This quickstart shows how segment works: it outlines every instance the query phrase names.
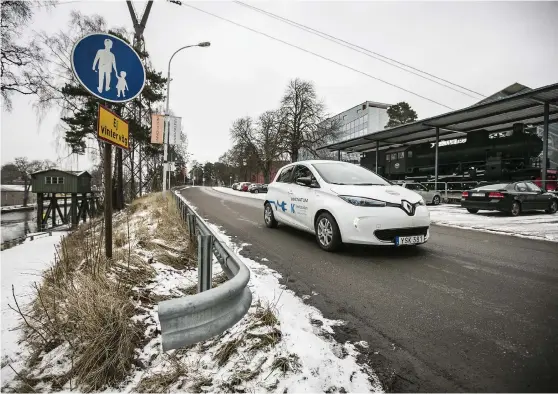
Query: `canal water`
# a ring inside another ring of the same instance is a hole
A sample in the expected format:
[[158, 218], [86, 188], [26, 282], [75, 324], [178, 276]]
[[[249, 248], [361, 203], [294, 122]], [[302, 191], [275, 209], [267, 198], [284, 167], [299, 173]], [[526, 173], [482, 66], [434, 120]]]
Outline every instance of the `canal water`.
[[[1, 218], [1, 242], [10, 241], [23, 236], [29, 233], [37, 232], [36, 219], [37, 210], [33, 210], [14, 212], [7, 212], [1, 213], [0, 220]], [[50, 228], [51, 223], [50, 219], [48, 224]]]
[[31, 232], [36, 232], [36, 209], [31, 211], [7, 212], [1, 214], [1, 239], [2, 243], [8, 241], [21, 237]]

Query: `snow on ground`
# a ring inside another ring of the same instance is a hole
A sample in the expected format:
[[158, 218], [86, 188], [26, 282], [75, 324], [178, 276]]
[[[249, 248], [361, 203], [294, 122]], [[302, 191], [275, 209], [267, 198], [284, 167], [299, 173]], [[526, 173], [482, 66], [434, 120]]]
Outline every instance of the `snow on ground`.
[[551, 215], [543, 212], [524, 213], [517, 217], [512, 217], [504, 213], [493, 211], [480, 211], [476, 214], [471, 214], [464, 208], [458, 205], [444, 204], [436, 206], [429, 206], [432, 223], [454, 227], [504, 234], [527, 238], [558, 242], [558, 214]]
[[[247, 314], [240, 322], [219, 336], [186, 348], [168, 352], [162, 352], [160, 327], [157, 315], [157, 304], [149, 301], [179, 297], [194, 293], [197, 282], [196, 268], [176, 269], [159, 261], [153, 245], [165, 245], [167, 249], [176, 250], [177, 241], [155, 238], [159, 219], [151, 212], [141, 209], [132, 216], [130, 222], [130, 245], [127, 241], [120, 247], [126, 250], [130, 248], [154, 269], [156, 275], [142, 288], [134, 288], [136, 313], [132, 320], [144, 325], [145, 345], [136, 350], [137, 360], [127, 379], [117, 387], [106, 387], [105, 392], [150, 392], [154, 391], [187, 392], [325, 392], [362, 392], [381, 391], [381, 385], [372, 371], [358, 365], [356, 360], [358, 344], [338, 344], [331, 336], [334, 327], [344, 323], [325, 319], [317, 309], [307, 305], [291, 291], [280, 285], [278, 273], [259, 263], [241, 257], [251, 272], [250, 287], [253, 294], [253, 303]], [[37, 280], [41, 270], [48, 266], [61, 234], [54, 232], [52, 237], [39, 238], [2, 253], [2, 345], [15, 343], [20, 331], [4, 332], [16, 326], [17, 314], [3, 309], [13, 282], [21, 285]], [[69, 373], [72, 365], [70, 346], [66, 342], [43, 355], [27, 376], [38, 382], [34, 391], [84, 391], [71, 386], [71, 380], [55, 390], [52, 381]], [[12, 348], [14, 355], [9, 361], [17, 371], [23, 371], [29, 352], [25, 343]], [[3, 358], [2, 387], [15, 387], [17, 383], [10, 368]], [[219, 263], [213, 260], [214, 286], [218, 286], [225, 279]], [[216, 227], [211, 225], [223, 240], [238, 254], [242, 247], [235, 244]], [[115, 215], [114, 233], [124, 230], [126, 224], [121, 215]], [[38, 275], [29, 279], [25, 275], [32, 270]], [[277, 319], [271, 318], [264, 312], [272, 310]], [[16, 293], [23, 302], [22, 293]]]
[[[242, 388], [247, 391], [298, 392], [323, 392], [329, 390], [337, 391], [360, 392], [381, 391], [381, 385], [373, 371], [365, 369], [357, 364], [356, 359], [358, 352], [352, 343], [338, 344], [331, 336], [334, 326], [345, 324], [341, 321], [335, 321], [324, 318], [319, 310], [304, 303], [295, 293], [279, 283], [280, 274], [266, 266], [250, 259], [240, 256], [243, 245], [237, 245], [216, 226], [209, 224], [218, 237], [233, 250], [250, 270], [251, 274], [249, 285], [253, 294], [253, 304], [258, 302], [264, 305], [273, 304], [279, 321], [282, 339], [278, 346], [267, 353], [268, 360], [280, 354], [296, 355], [298, 366], [293, 373], [283, 376], [268, 376], [274, 373], [269, 362], [264, 362], [261, 367], [265, 372], [261, 374], [265, 379], [261, 381], [257, 380]], [[249, 319], [245, 318], [231, 330], [243, 332]], [[270, 390], [269, 383], [276, 379]]]
[[32, 242], [28, 239], [23, 243], [13, 248], [2, 251], [0, 255], [1, 263], [1, 301], [2, 365], [1, 376], [3, 382], [13, 378], [13, 371], [5, 363], [18, 357], [21, 352], [21, 348], [18, 344], [20, 337], [20, 332], [17, 328], [21, 322], [21, 316], [8, 306], [16, 307], [12, 293], [12, 284], [19, 306], [23, 309], [33, 298], [33, 282], [40, 284], [42, 272], [51, 265], [54, 259], [55, 247], [67, 232], [52, 232], [52, 236], [44, 235], [36, 238]]
[[222, 187], [213, 187], [213, 189], [219, 192], [220, 192], [232, 195], [249, 198], [261, 200], [265, 200], [266, 198], [266, 193], [255, 193], [245, 192], [234, 190], [230, 188]]

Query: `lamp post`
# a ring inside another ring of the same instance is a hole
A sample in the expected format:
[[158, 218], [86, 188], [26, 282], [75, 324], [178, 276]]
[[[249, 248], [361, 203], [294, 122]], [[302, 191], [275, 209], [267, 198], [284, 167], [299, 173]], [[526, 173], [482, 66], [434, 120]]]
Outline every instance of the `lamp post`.
[[[209, 47], [211, 43], [207, 42], [202, 42], [195, 45], [190, 45], [182, 47], [175, 51], [171, 57], [168, 64], [167, 85], [166, 109], [165, 112], [166, 117], [165, 122], [164, 145], [163, 171], [163, 191], [167, 190], [167, 178], [166, 180], [167, 163], [169, 132], [169, 126], [168, 122], [169, 110], [170, 83], [171, 80], [170, 75], [170, 69], [172, 60], [177, 53], [184, 49], [194, 47]], [[170, 181], [169, 184], [170, 187]]]

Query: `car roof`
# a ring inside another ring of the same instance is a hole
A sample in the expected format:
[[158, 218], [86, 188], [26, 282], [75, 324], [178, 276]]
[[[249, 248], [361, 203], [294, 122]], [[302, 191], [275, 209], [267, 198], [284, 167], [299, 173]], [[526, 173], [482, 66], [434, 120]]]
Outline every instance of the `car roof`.
[[355, 165], [357, 164], [355, 164], [347, 162], [335, 160], [320, 160], [317, 159], [313, 160], [304, 160], [291, 163], [285, 165], [281, 168], [287, 167], [293, 165], [313, 164], [334, 163], [350, 164]]

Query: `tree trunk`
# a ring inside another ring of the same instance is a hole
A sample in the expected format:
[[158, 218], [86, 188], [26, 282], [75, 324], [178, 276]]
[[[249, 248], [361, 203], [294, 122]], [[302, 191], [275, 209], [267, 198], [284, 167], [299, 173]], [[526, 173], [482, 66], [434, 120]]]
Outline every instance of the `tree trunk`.
[[28, 201], [29, 189], [28, 185], [28, 181], [27, 177], [24, 177], [24, 189], [23, 202], [23, 206], [26, 207], [27, 207]]

